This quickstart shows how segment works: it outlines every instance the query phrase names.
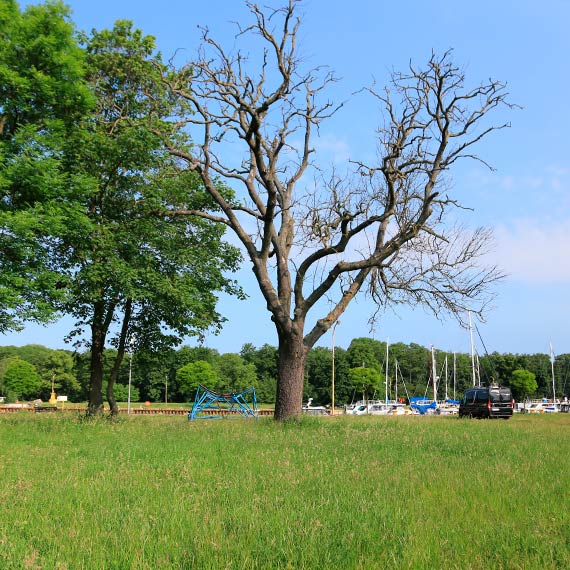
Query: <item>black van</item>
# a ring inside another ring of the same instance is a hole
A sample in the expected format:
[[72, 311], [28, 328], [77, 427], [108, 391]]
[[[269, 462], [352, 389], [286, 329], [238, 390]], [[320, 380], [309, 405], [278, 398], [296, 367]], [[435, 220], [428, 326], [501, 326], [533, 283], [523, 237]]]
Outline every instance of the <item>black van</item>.
[[513, 415], [514, 403], [510, 388], [493, 385], [488, 387], [478, 387], [466, 390], [459, 406], [459, 417], [497, 418], [503, 418], [508, 419]]

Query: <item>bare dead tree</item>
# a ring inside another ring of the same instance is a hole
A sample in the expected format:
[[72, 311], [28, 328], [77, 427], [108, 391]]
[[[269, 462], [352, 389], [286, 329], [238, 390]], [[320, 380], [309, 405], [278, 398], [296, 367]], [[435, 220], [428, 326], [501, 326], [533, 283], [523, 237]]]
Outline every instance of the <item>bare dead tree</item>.
[[[474, 152], [475, 145], [493, 131], [508, 125], [490, 126], [487, 122], [488, 113], [507, 103], [504, 83], [493, 81], [467, 89], [463, 73], [451, 61], [450, 53], [430, 58], [424, 70], [411, 66], [406, 74], [394, 73], [390, 87], [383, 92], [367, 90], [385, 106], [385, 126], [378, 131], [379, 155], [377, 164], [351, 163], [354, 171], [351, 177], [333, 175], [307, 190], [307, 173], [314, 163], [312, 140], [320, 124], [339, 109], [322, 98], [334, 75], [318, 68], [304, 72], [297, 50], [297, 36], [300, 20], [296, 14], [299, 1], [291, 0], [281, 9], [262, 9], [247, 1], [253, 23], [239, 30], [238, 39], [255, 38], [263, 45], [250, 59], [241, 51], [228, 51], [205, 31], [198, 58], [165, 79], [184, 108], [174, 128], [191, 128], [196, 146], [190, 150], [171, 146], [170, 150], [201, 176], [204, 186], [220, 208], [215, 212], [176, 210], [167, 215], [193, 215], [224, 223], [236, 233], [252, 264], [253, 270], [278, 334], [279, 370], [275, 418], [282, 421], [301, 412], [305, 359], [308, 350], [326, 333], [360, 291], [368, 291], [379, 307], [402, 303], [423, 304], [439, 315], [443, 310], [458, 316], [468, 308], [479, 313], [489, 300], [491, 284], [501, 276], [495, 267], [480, 267], [477, 262], [489, 244], [490, 234], [481, 228], [470, 235], [447, 222], [448, 212], [461, 206], [447, 189], [446, 173], [462, 157], [482, 161]], [[308, 321], [309, 312], [318, 308], [326, 314]]]

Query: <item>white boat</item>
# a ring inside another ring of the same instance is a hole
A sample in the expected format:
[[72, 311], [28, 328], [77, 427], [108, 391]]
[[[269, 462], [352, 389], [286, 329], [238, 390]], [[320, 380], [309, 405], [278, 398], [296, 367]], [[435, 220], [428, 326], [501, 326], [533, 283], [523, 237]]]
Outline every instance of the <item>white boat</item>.
[[369, 413], [370, 407], [384, 403], [380, 400], [360, 400], [344, 408], [344, 414], [353, 415], [364, 415]]
[[405, 404], [398, 402], [371, 401], [367, 403], [358, 402], [353, 408], [347, 408], [346, 414], [353, 415], [380, 415], [387, 416], [404, 415], [408, 413]]
[[556, 400], [552, 400], [543, 399], [539, 400], [531, 400], [524, 403], [520, 409], [522, 413], [538, 414], [547, 413], [557, 413], [561, 411], [561, 403]]
[[302, 410], [304, 414], [318, 416], [323, 415], [327, 415], [330, 413], [329, 409], [324, 406], [312, 406], [313, 398], [309, 398], [307, 404], [302, 406]]
[[455, 400], [446, 400], [442, 402], [438, 402], [435, 412], [438, 415], [458, 415], [459, 411], [459, 402]]
[[397, 402], [382, 402], [384, 403], [379, 403], [369, 406], [369, 410], [368, 413], [372, 415], [385, 415], [389, 416], [400, 415], [405, 415], [407, 411], [405, 404]]
[[560, 412], [560, 402], [556, 401], [552, 401], [554, 402], [549, 402], [543, 403], [543, 407], [544, 413], [556, 413]]

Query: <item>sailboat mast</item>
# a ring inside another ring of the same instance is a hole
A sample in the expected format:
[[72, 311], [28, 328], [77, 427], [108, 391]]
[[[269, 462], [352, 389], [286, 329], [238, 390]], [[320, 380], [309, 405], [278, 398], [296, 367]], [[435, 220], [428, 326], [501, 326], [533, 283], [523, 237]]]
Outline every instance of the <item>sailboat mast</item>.
[[454, 351], [453, 356], [453, 398], [455, 401], [456, 397], [456, 354]]
[[433, 394], [434, 402], [437, 402], [437, 381], [436, 368], [435, 355], [434, 348], [432, 345], [431, 349], [432, 363], [432, 368], [433, 390]]
[[445, 360], [445, 400], [449, 399], [448, 398], [448, 356], [446, 353]]
[[480, 387], [481, 385], [480, 364], [480, 363], [478, 354], [477, 356], [476, 354], [476, 368], [477, 386]]
[[555, 385], [554, 366], [555, 356], [554, 358], [554, 353], [552, 345], [552, 342], [550, 342], [550, 354], [551, 368], [552, 382], [553, 398], [553, 402], [556, 402]]
[[468, 312], [469, 322], [470, 341], [471, 357], [471, 363], [472, 375], [473, 387], [477, 386], [476, 385], [476, 381], [475, 360], [474, 352], [473, 333], [472, 324], [471, 311]]
[[398, 402], [398, 386], [397, 379], [398, 367], [398, 363], [396, 359], [395, 364], [395, 401]]

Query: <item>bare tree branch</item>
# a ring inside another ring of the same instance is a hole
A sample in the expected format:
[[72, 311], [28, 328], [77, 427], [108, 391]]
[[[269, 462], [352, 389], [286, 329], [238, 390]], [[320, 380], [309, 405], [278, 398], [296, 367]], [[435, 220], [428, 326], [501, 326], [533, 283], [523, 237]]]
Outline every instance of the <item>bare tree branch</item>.
[[[279, 337], [281, 363], [276, 415], [281, 418], [291, 413], [291, 393], [298, 404], [303, 373], [293, 366], [291, 358], [303, 363], [306, 352], [331, 327], [358, 293], [365, 288], [379, 308], [404, 303], [421, 304], [440, 316], [443, 311], [457, 316], [466, 309], [479, 311], [489, 300], [489, 287], [502, 276], [495, 267], [481, 268], [478, 264], [491, 238], [483, 229], [470, 234], [448, 225], [449, 213], [462, 206], [453, 195], [445, 175], [457, 161], [466, 157], [487, 164], [473, 149], [483, 138], [509, 125], [492, 126], [486, 118], [497, 108], [508, 104], [505, 84], [495, 81], [467, 88], [464, 73], [452, 63], [450, 51], [439, 56], [433, 53], [423, 70], [411, 64], [405, 73], [393, 72], [390, 86], [381, 92], [372, 87], [367, 90], [382, 105], [386, 125], [378, 130], [379, 154], [376, 164], [354, 161], [352, 175], [316, 179], [314, 191], [303, 191], [302, 184], [313, 166], [315, 129], [341, 107], [321, 98], [334, 77], [329, 71], [317, 68], [304, 71], [297, 50], [299, 0], [288, 0], [280, 9], [261, 8], [253, 2], [246, 2], [253, 22], [239, 27], [237, 39], [255, 38], [261, 46], [249, 56], [240, 51], [228, 51], [203, 29], [202, 46], [196, 59], [163, 79], [180, 102], [181, 116], [173, 121], [173, 128], [189, 128], [196, 144], [192, 149], [169, 148], [200, 176], [205, 187], [219, 207], [219, 213], [180, 209], [164, 215], [193, 215], [224, 223], [233, 229], [246, 251]], [[324, 298], [330, 300], [328, 312], [305, 333], [308, 316]], [[236, 193], [230, 200], [219, 188], [220, 181], [233, 187]]]

